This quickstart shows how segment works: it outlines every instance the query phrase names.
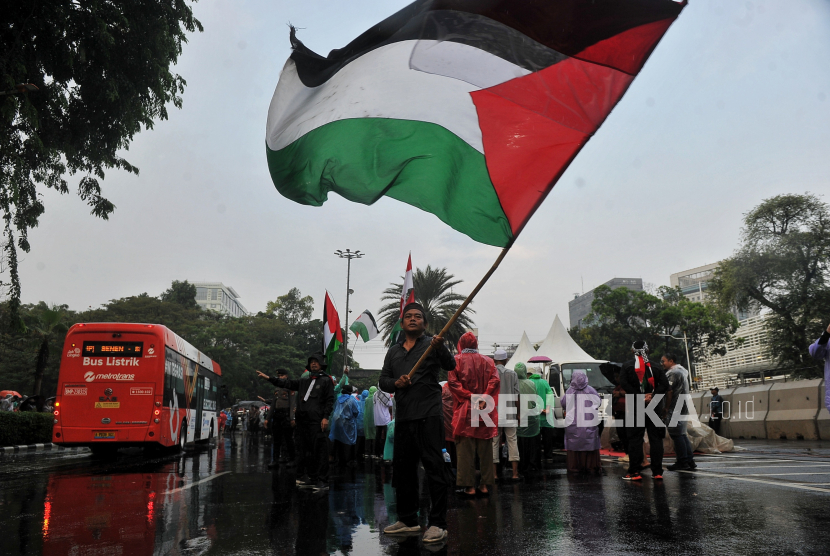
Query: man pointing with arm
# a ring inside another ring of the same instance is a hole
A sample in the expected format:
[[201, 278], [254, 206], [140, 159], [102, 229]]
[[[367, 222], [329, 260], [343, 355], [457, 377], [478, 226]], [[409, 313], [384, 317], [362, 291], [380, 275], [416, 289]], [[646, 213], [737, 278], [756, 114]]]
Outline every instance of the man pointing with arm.
[[[398, 521], [383, 530], [387, 534], [419, 533], [418, 517], [419, 501], [418, 462], [423, 464], [428, 482], [432, 504], [429, 517], [429, 527], [423, 538], [424, 543], [438, 543], [447, 537], [446, 522], [448, 488], [451, 482], [442, 454], [444, 435], [441, 389], [438, 379], [440, 369], [451, 370], [455, 368], [455, 360], [444, 344], [443, 337], [425, 335], [427, 323], [425, 310], [420, 304], [410, 303], [404, 307], [402, 324], [405, 335], [404, 341], [392, 345], [387, 353], [379, 381], [381, 390], [395, 394], [396, 406], [396, 425], [393, 461], [393, 485], [396, 489]], [[430, 345], [433, 349], [411, 379], [407, 375]]]
[[315, 492], [329, 489], [328, 480], [329, 466], [326, 439], [328, 435], [325, 430], [334, 405], [334, 387], [330, 376], [324, 372], [326, 368], [325, 357], [321, 354], [315, 354], [309, 357], [306, 369], [310, 373], [298, 380], [272, 377], [257, 371], [258, 376], [267, 380], [279, 388], [297, 391], [299, 396], [296, 409], [296, 437], [300, 458], [298, 473], [302, 478], [307, 473], [307, 478], [300, 479], [298, 483], [301, 488], [315, 488]]

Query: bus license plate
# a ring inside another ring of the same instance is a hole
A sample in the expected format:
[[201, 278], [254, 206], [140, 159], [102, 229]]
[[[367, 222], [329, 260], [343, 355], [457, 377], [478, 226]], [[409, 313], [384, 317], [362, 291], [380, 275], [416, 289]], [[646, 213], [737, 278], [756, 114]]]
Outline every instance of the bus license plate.
[[120, 408], [120, 402], [95, 402], [95, 406], [93, 406], [97, 409], [102, 408], [106, 409], [111, 408]]
[[115, 440], [116, 436], [116, 431], [94, 431], [94, 439], [104, 439]]

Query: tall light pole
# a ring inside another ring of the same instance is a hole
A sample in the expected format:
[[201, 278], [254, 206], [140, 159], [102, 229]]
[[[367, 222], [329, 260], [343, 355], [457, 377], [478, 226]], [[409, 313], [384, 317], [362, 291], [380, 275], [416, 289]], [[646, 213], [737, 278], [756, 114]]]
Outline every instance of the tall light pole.
[[348, 249], [344, 251], [338, 249], [334, 254], [341, 258], [347, 259], [347, 284], [346, 309], [345, 320], [346, 318], [344, 341], [344, 371], [348, 364], [348, 360], [349, 318], [349, 297], [352, 292], [350, 288], [350, 268], [351, 260], [362, 258], [365, 254], [357, 250], [353, 252]]
[[661, 336], [678, 340], [683, 340], [684, 342], [687, 359], [687, 361], [690, 366], [689, 370], [692, 378], [692, 381], [695, 385], [695, 390], [697, 390], [697, 385], [695, 380], [696, 376], [693, 370], [693, 366], [689, 354], [688, 345], [686, 333], [684, 331], [684, 335], [682, 338], [678, 337], [668, 334], [661, 334]]

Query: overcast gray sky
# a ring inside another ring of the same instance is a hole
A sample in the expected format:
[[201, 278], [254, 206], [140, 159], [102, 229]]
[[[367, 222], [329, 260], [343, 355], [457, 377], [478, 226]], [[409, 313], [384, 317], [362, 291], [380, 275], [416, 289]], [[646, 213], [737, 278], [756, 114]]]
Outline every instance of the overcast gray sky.
[[[108, 222], [93, 218], [77, 196], [44, 192], [46, 214], [31, 235], [32, 250], [21, 262], [24, 302], [66, 303], [76, 311], [142, 292], [158, 295], [174, 280], [220, 281], [235, 288], [245, 306], [254, 313], [293, 286], [314, 297], [319, 317], [326, 288], [344, 312], [346, 263], [333, 255], [334, 249], [361, 249], [368, 256], [352, 264], [352, 318], [365, 309], [379, 310], [381, 291], [403, 273], [410, 250], [414, 265], [446, 267], [465, 283], [458, 291], [466, 294], [497, 257], [499, 249], [477, 244], [429, 214], [387, 198], [370, 207], [349, 203], [334, 194], [322, 209], [297, 205], [279, 196], [268, 175], [264, 141], [267, 109], [281, 69], [289, 53], [288, 22], [301, 28], [299, 37], [318, 54], [340, 47], [405, 4], [408, 0], [325, 0], [283, 1], [201, 0], [193, 9], [206, 30], [191, 37], [176, 69], [187, 81], [183, 108], [136, 138], [125, 157], [142, 170], [139, 177], [111, 171], [104, 182], [105, 193], [118, 207]], [[517, 342], [525, 329], [533, 341], [542, 340], [557, 313], [567, 325], [567, 302], [576, 293], [616, 277], [639, 277], [656, 285], [668, 284], [669, 274], [729, 257], [737, 245], [742, 214], [769, 196], [784, 193], [830, 193], [830, 2], [822, 0], [731, 1], [691, 0], [609, 118], [572, 164], [521, 235], [508, 257], [474, 303], [482, 344]], [[384, 350], [377, 341], [357, 349], [356, 358], [365, 367], [379, 368]]]

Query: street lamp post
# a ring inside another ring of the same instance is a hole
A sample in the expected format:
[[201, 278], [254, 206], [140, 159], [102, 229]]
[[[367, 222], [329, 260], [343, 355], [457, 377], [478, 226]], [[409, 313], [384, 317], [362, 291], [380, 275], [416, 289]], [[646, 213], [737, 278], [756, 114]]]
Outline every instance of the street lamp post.
[[674, 336], [670, 334], [662, 334], [661, 336], [668, 338], [672, 338], [678, 340], [683, 340], [684, 342], [687, 359], [687, 361], [690, 366], [689, 370], [692, 378], [692, 381], [695, 385], [695, 390], [697, 390], [697, 385], [695, 380], [696, 376], [693, 367], [689, 354], [687, 338], [685, 331], [682, 338]]
[[348, 249], [344, 251], [338, 249], [334, 254], [341, 258], [347, 259], [347, 284], [346, 307], [345, 320], [346, 318], [344, 341], [344, 371], [348, 364], [348, 360], [349, 318], [349, 297], [352, 292], [350, 288], [350, 268], [351, 260], [362, 258], [365, 254], [357, 250], [353, 252]]

